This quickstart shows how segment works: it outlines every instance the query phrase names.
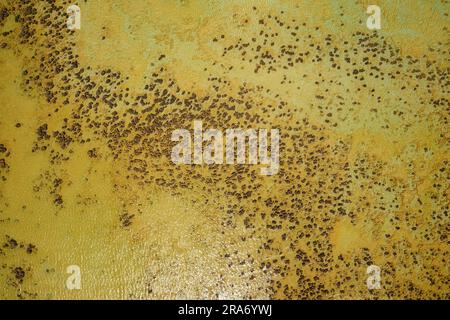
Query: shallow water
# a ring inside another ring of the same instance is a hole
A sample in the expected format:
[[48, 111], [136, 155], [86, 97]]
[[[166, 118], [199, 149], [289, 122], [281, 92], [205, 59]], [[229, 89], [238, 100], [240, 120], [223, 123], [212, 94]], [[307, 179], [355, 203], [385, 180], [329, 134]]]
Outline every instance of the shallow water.
[[[71, 3], [63, 1], [0, 1], [0, 257], [1, 299], [64, 299], [235, 298], [326, 299], [449, 298], [448, 242], [449, 178], [449, 4], [443, 1], [381, 1], [382, 27], [378, 32], [366, 29], [366, 1], [327, 2], [323, 1], [80, 1], [81, 30], [67, 31], [65, 10]], [[193, 120], [202, 120], [205, 128], [278, 128], [281, 134], [280, 171], [274, 176], [259, 176], [260, 165], [176, 165], [171, 162], [171, 131], [182, 128], [192, 130]], [[381, 289], [368, 291], [366, 269], [370, 264], [381, 267]], [[66, 286], [68, 265], [80, 266], [81, 290], [69, 290]]]

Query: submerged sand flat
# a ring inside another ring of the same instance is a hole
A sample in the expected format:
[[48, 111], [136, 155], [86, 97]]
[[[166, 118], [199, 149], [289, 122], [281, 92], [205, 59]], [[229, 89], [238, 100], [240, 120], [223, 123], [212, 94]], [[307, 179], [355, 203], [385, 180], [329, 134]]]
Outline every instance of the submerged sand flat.
[[[381, 9], [381, 30], [369, 30], [366, 25], [368, 1], [182, 1], [108, 0], [68, 1], [0, 0], [0, 299], [71, 299], [232, 298], [327, 299], [450, 298], [449, 275], [449, 66], [449, 1], [376, 1]], [[192, 129], [193, 120], [202, 120], [204, 128], [278, 128], [281, 134], [280, 169], [274, 176], [259, 175], [261, 165], [175, 165], [171, 160], [171, 133], [178, 128]], [[372, 264], [381, 267], [381, 289], [368, 290], [366, 268]], [[81, 29], [68, 30], [66, 10], [73, 3], [81, 8]], [[78, 266], [81, 273], [81, 289], [67, 289], [68, 266]]]

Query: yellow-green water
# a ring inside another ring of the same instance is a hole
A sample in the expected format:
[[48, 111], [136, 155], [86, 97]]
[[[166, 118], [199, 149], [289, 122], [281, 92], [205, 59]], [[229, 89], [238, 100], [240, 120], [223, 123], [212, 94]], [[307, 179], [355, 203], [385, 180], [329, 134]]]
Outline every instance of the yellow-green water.
[[[326, 299], [449, 298], [449, 96], [449, 1], [380, 1], [382, 28], [376, 31], [366, 29], [368, 1], [81, 1], [81, 30], [67, 31], [65, 11], [70, 2], [18, 1], [0, 0], [0, 267], [1, 299], [68, 299], [233, 298]], [[192, 127], [193, 120], [203, 120], [205, 128], [277, 128], [281, 131], [280, 170], [276, 176], [260, 176], [258, 166], [204, 165], [182, 166], [170, 162], [172, 130]], [[381, 268], [381, 290], [366, 289], [366, 268], [373, 263]], [[81, 290], [66, 289], [66, 267], [77, 264], [81, 271]]]

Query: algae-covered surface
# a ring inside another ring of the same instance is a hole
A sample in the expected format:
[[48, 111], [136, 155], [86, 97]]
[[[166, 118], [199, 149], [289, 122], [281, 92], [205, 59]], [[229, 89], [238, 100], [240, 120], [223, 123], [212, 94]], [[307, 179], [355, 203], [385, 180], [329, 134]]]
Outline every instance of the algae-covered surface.
[[[449, 254], [449, 139], [450, 1], [375, 1], [381, 10], [381, 30], [371, 30], [366, 26], [368, 1], [101, 0], [76, 1], [0, 0], [0, 299], [233, 299], [237, 298], [312, 299], [450, 299]], [[193, 120], [202, 120], [204, 128], [277, 128], [280, 133], [280, 169], [272, 176], [259, 175], [261, 165], [173, 164], [171, 133], [180, 128], [192, 129]], [[80, 29], [69, 30], [67, 8], [74, 3], [80, 7]], [[380, 267], [379, 288], [367, 288], [367, 268], [372, 265]], [[79, 287], [70, 287], [73, 266], [79, 267]]]

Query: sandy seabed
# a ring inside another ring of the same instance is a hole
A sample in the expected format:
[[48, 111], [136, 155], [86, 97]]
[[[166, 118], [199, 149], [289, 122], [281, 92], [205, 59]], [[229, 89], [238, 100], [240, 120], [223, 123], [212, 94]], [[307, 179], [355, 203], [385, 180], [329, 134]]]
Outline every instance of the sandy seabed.
[[[81, 14], [81, 29], [67, 29], [69, 1], [0, 0], [0, 299], [233, 299], [237, 298], [316, 299], [449, 299], [449, 158], [449, 1], [377, 1], [381, 11], [381, 30], [370, 30], [366, 27], [368, 1], [162, 1], [126, 0], [77, 1]], [[261, 165], [175, 165], [171, 160], [173, 130], [184, 128], [191, 130], [193, 121], [202, 121], [205, 128], [279, 129], [280, 135], [280, 161], [278, 173], [271, 176], [259, 175]], [[380, 289], [368, 290], [366, 269], [373, 264], [381, 268]], [[68, 290], [68, 269], [79, 270], [81, 289]]]

